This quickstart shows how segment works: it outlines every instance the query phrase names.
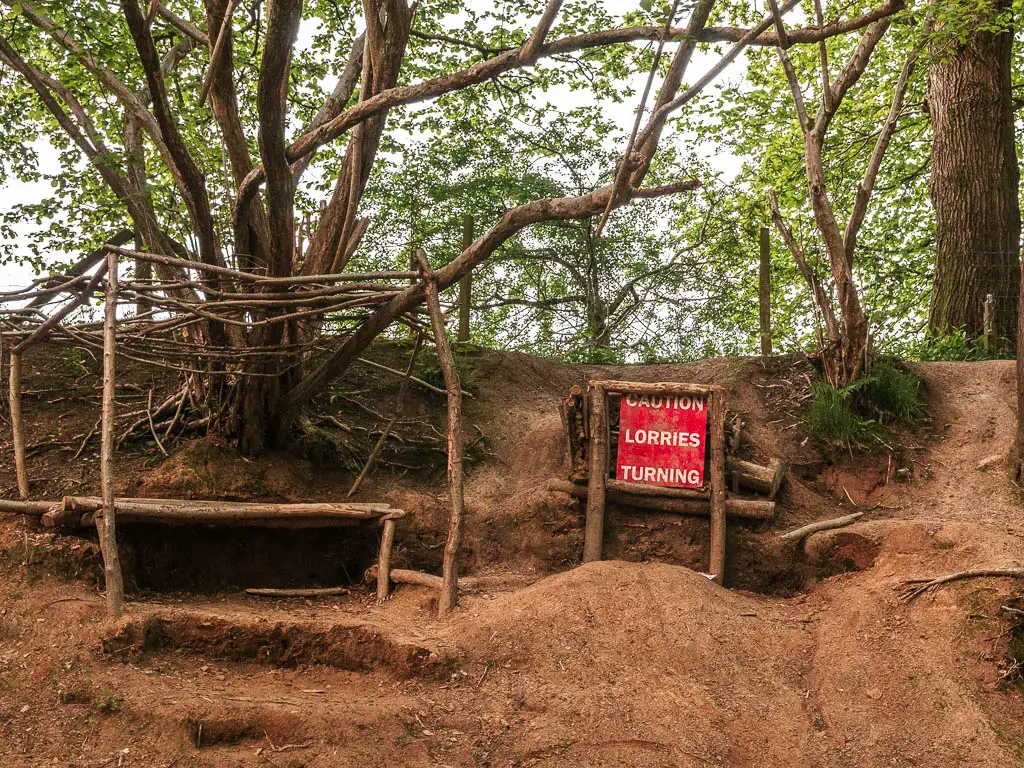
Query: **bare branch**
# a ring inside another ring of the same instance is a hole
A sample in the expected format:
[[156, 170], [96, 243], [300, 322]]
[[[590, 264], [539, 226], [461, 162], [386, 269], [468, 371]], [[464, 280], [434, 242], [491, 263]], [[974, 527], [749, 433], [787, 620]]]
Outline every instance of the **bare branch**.
[[[485, 260], [510, 238], [526, 227], [543, 222], [567, 219], [585, 219], [601, 213], [613, 191], [613, 185], [609, 184], [583, 196], [534, 200], [507, 211], [488, 231], [478, 238], [458, 257], [435, 273], [439, 291], [452, 286], [463, 276]], [[417, 281], [370, 315], [318, 368], [307, 375], [283, 398], [281, 406], [282, 415], [296, 412], [330, 381], [341, 375], [379, 334], [399, 317], [411, 311], [425, 300], [423, 283]], [[679, 183], [637, 190], [635, 194], [644, 198], [675, 194], [681, 189]]]
[[[293, 244], [294, 182], [286, 155], [287, 93], [293, 47], [301, 17], [302, 0], [272, 0], [268, 9], [267, 34], [261, 65], [257, 96], [257, 107], [260, 121], [259, 142], [261, 155], [267, 174], [267, 195], [271, 261], [269, 267], [271, 276], [286, 275], [291, 267]], [[224, 27], [231, 22], [225, 19]]]
[[[831, 88], [828, 65], [827, 46], [827, 41], [823, 39], [819, 41], [819, 57], [820, 65], [823, 102], [827, 110], [832, 110], [832, 105], [833, 96]], [[823, 16], [821, 0], [814, 0], [815, 14], [815, 19], [818, 26], [823, 26]]]
[[803, 133], [809, 129], [810, 124], [800, 84], [791, 60], [786, 51], [788, 39], [782, 16], [777, 7], [775, 0], [768, 0], [772, 12], [772, 16], [777, 35], [780, 43], [776, 50], [792, 94], [798, 121]]
[[918, 53], [915, 49], [908, 57], [903, 66], [894, 93], [888, 116], [879, 133], [863, 179], [858, 185], [854, 205], [844, 235], [844, 245], [848, 262], [852, 264], [856, 243], [857, 235], [863, 223], [875, 181], [899, 118], [907, 88], [915, 67]]
[[185, 35], [201, 45], [208, 47], [210, 43], [209, 37], [207, 34], [184, 19], [178, 16], [171, 11], [163, 4], [157, 4], [156, 9], [158, 14], [168, 22], [172, 26], [176, 28]]
[[533, 63], [538, 55], [546, 37], [552, 26], [562, 4], [562, 0], [548, 0], [546, 7], [532, 34], [520, 51], [519, 60], [521, 64]]
[[205, 263], [223, 265], [223, 258], [219, 250], [204, 176], [192, 157], [182, 136], [170, 107], [155, 45], [137, 0], [121, 0], [121, 5], [144, 72], [154, 112], [166, 150], [169, 169], [186, 202], [192, 225], [199, 243], [200, 257]]
[[238, 0], [229, 0], [214, 46], [211, 52], [209, 64], [201, 86], [198, 102], [201, 104], [205, 103], [213, 80], [214, 73], [218, 67], [218, 63], [223, 54], [230, 35], [232, 16]]
[[829, 340], [834, 342], [839, 339], [839, 329], [831, 299], [824, 290], [813, 271], [808, 264], [803, 250], [796, 241], [791, 230], [781, 213], [774, 190], [770, 190], [768, 194], [772, 220], [790, 251], [799, 270], [810, 290], [816, 304], [822, 313], [825, 322]]
[[[303, 134], [288, 148], [289, 161], [294, 162], [341, 135], [355, 125], [392, 107], [424, 101], [492, 79], [520, 66], [519, 49], [515, 49], [462, 70], [415, 84], [387, 89], [345, 111], [322, 125]], [[662, 35], [661, 27], [626, 27], [568, 37], [543, 44], [536, 58], [547, 57], [605, 46], [642, 40], [659, 40]], [[904, 0], [886, 0], [885, 4], [856, 19], [837, 21], [820, 28], [789, 31], [789, 42], [810, 42], [862, 28], [879, 18], [887, 17], [904, 7]], [[737, 28], [717, 28], [711, 31], [705, 30], [699, 35], [700, 42], [733, 42], [745, 40], [752, 30]], [[238, 204], [246, 204], [264, 178], [263, 168], [256, 168], [238, 188]], [[766, 28], [748, 44], [775, 45], [778, 38]], [[672, 39], [679, 39], [689, 34], [687, 29], [672, 29]]]

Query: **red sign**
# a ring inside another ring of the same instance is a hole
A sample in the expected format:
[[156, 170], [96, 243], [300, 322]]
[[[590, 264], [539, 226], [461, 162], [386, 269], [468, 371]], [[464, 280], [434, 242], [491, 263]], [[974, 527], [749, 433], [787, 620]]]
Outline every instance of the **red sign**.
[[623, 481], [667, 487], [701, 487], [704, 482], [705, 448], [707, 429], [707, 401], [706, 397], [678, 394], [650, 395], [625, 394], [621, 397], [616, 478]]

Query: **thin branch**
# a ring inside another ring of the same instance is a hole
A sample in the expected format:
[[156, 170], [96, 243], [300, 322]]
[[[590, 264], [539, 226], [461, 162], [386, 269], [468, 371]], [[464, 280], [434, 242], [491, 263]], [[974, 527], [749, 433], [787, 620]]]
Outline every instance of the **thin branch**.
[[852, 264], [857, 235], [863, 223], [876, 178], [898, 121], [909, 82], [915, 67], [918, 52], [914, 49], [908, 57], [904, 64], [896, 86], [888, 116], [879, 133], [863, 179], [858, 186], [854, 204], [844, 235], [844, 245], [848, 261]]
[[198, 103], [202, 104], [206, 102], [213, 80], [214, 74], [217, 69], [219, 61], [225, 49], [230, 35], [232, 16], [238, 0], [229, 0], [216, 41], [210, 56], [209, 64], [201, 85]]

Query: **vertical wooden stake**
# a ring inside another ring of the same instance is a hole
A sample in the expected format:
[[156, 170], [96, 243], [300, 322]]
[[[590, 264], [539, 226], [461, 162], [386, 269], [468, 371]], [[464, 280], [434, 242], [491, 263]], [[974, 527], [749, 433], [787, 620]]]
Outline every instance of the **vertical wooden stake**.
[[448, 481], [451, 506], [448, 535], [443, 558], [443, 581], [438, 608], [439, 616], [445, 616], [458, 602], [458, 562], [461, 546], [464, 510], [462, 428], [462, 393], [454, 359], [448, 342], [444, 320], [440, 306], [437, 286], [422, 249], [414, 249], [414, 256], [422, 273], [426, 288], [426, 298], [435, 339], [435, 344], [446, 386], [448, 418], [447, 431], [448, 453]]
[[983, 347], [987, 352], [990, 348], [994, 332], [995, 302], [993, 294], [987, 294], [983, 307]]
[[709, 434], [710, 464], [710, 489], [711, 493], [710, 506], [710, 561], [709, 570], [717, 584], [722, 584], [725, 571], [726, 525], [725, 506], [725, 453], [724, 438], [725, 418], [724, 395], [720, 389], [714, 388], [710, 395], [708, 426]]
[[[472, 274], [470, 270], [461, 278], [459, 284], [459, 323], [457, 339], [459, 343], [468, 343], [470, 339], [470, 317], [472, 282]], [[472, 244], [474, 236], [474, 218], [470, 215], [466, 215], [463, 220], [462, 250], [465, 251]]]
[[772, 355], [771, 317], [771, 272], [770, 249], [770, 231], [768, 227], [760, 227], [759, 303], [759, 315], [761, 355], [766, 357]]
[[117, 542], [113, 467], [115, 431], [115, 363], [117, 295], [117, 254], [110, 250], [107, 254], [107, 286], [104, 317], [103, 386], [101, 420], [101, 488], [103, 503], [102, 514], [95, 517], [103, 555], [108, 617], [111, 621], [116, 621], [121, 617], [124, 587]]
[[383, 523], [383, 529], [379, 552], [378, 565], [377, 596], [378, 602], [386, 599], [390, 590], [390, 563], [396, 523], [394, 518], [385, 517]]
[[590, 447], [590, 456], [583, 557], [583, 563], [597, 561], [602, 558], [606, 488], [609, 465], [609, 437], [607, 393], [601, 385], [593, 385], [589, 391]]
[[13, 436], [17, 480], [20, 498], [26, 500], [29, 496], [29, 487], [26, 464], [25, 451], [25, 438], [22, 411], [21, 367], [22, 359], [21, 352], [11, 352], [10, 359], [9, 384], [9, 405]]

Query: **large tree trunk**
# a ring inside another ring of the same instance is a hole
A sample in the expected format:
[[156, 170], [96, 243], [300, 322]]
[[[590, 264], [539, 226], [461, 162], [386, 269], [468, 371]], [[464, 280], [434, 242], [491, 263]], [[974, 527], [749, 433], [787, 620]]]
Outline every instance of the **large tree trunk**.
[[[979, 32], [938, 60], [931, 68], [928, 87], [929, 108], [934, 132], [932, 155], [931, 198], [936, 215], [936, 260], [929, 326], [934, 333], [945, 333], [961, 327], [972, 337], [983, 333], [983, 304], [988, 293], [996, 300], [995, 329], [998, 335], [1014, 340], [1018, 297], [1020, 217], [1018, 198], [1019, 169], [1016, 155], [1011, 90], [1011, 52], [1014, 34], [1009, 30], [1001, 33]], [[1008, 9], [1009, 0], [993, 0], [992, 13]]]

